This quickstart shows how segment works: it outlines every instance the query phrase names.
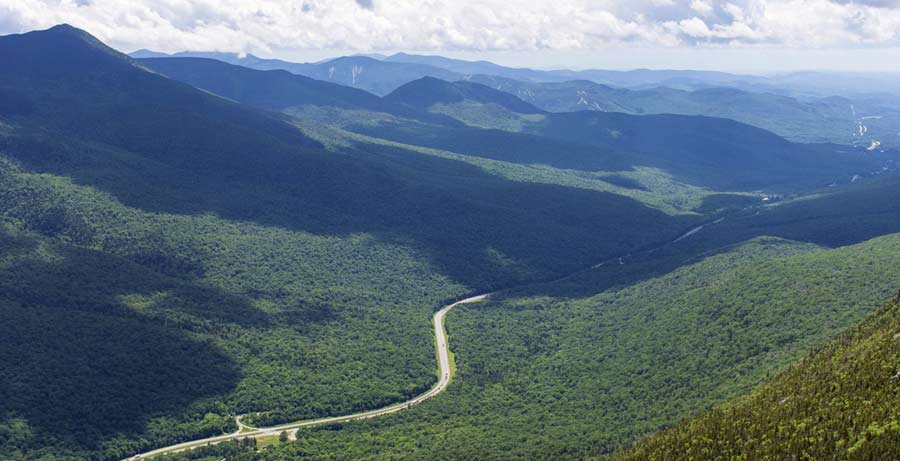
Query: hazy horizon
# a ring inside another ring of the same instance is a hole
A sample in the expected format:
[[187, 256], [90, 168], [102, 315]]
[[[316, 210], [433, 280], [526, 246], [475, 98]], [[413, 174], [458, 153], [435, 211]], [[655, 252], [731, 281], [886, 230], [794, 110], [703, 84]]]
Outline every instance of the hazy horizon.
[[[900, 74], [900, 66], [873, 66], [869, 68], [857, 67], [847, 64], [842, 66], [788, 65], [766, 68], [752, 65], [763, 56], [771, 62], [774, 54], [786, 63], [804, 59], [802, 53], [814, 53], [814, 50], [746, 50], [747, 56], [735, 50], [660, 50], [635, 48], [595, 51], [593, 60], [586, 60], [574, 53], [520, 53], [417, 50], [385, 50], [369, 52], [350, 50], [308, 50], [304, 52], [290, 51], [263, 53], [215, 50], [188, 49], [165, 52], [147, 47], [119, 50], [129, 54], [143, 50], [172, 54], [183, 52], [193, 53], [214, 52], [242, 55], [250, 54], [263, 59], [278, 59], [291, 62], [304, 63], [322, 62], [344, 56], [369, 56], [382, 55], [386, 57], [399, 53], [424, 56], [437, 56], [468, 61], [486, 61], [507, 67], [543, 70], [582, 70], [599, 69], [623, 71], [636, 70], [685, 70], [708, 71], [763, 76], [767, 76], [797, 72], [846, 72]], [[865, 59], [874, 59], [879, 56], [879, 64], [893, 64], [894, 60], [900, 60], [900, 48], [875, 50], [829, 50], [834, 55], [865, 54]], [[730, 65], [720, 65], [722, 56], [734, 58], [735, 62]], [[643, 57], [652, 54], [659, 55], [656, 59]], [[711, 56], [716, 57], [715, 62], [704, 61]]]
[[516, 67], [586, 69], [688, 69], [763, 74], [810, 70], [884, 72], [900, 72], [900, 2], [889, 0], [848, 1], [844, 0], [656, 0], [618, 1], [562, 0], [551, 5], [536, 1], [518, 2], [513, 9], [503, 0], [484, 0], [447, 3], [436, 1], [341, 0], [333, 1], [308, 0], [289, 4], [275, 2], [168, 0], [76, 0], [61, 2], [48, 0], [0, 0], [0, 34], [19, 33], [65, 23], [85, 29], [120, 51], [132, 51], [143, 48], [168, 53], [186, 50], [243, 53], [292, 61], [311, 62], [342, 55], [404, 52], [489, 61]]

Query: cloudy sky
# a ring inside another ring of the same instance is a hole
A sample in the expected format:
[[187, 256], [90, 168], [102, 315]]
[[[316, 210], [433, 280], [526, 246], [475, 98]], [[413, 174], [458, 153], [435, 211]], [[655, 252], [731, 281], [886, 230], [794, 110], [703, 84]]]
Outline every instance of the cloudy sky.
[[296, 60], [315, 60], [338, 54], [405, 51], [439, 54], [469, 58], [483, 57], [509, 64], [545, 67], [666, 68], [707, 68], [753, 72], [818, 68], [900, 71], [900, 0], [408, 0], [0, 0], [0, 34], [45, 28], [64, 21], [87, 30], [118, 49], [128, 51], [143, 48], [169, 52], [184, 50], [230, 51]]

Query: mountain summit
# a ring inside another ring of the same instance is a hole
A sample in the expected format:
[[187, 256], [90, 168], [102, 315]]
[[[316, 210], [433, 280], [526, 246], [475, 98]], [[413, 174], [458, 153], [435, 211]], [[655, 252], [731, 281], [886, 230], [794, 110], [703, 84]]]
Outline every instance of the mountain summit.
[[385, 97], [389, 101], [406, 104], [417, 108], [426, 109], [435, 104], [452, 104], [469, 100], [481, 103], [491, 103], [521, 114], [538, 114], [544, 112], [539, 109], [511, 94], [491, 88], [481, 84], [463, 81], [451, 82], [431, 77], [424, 77], [401, 86]]
[[66, 24], [61, 24], [46, 30], [6, 36], [0, 39], [0, 60], [5, 63], [15, 63], [15, 65], [5, 65], [0, 68], [0, 74], [17, 77], [44, 78], [59, 77], [69, 73], [88, 72], [104, 72], [118, 65], [127, 65], [131, 63], [131, 58], [110, 48], [87, 32]]

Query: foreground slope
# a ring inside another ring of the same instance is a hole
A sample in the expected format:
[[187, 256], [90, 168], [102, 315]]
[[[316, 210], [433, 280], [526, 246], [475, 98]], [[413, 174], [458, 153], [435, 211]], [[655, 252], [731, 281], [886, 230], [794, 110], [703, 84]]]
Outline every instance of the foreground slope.
[[900, 458], [900, 420], [898, 416], [898, 364], [900, 360], [900, 304], [896, 297], [864, 320], [860, 325], [818, 349], [808, 357], [750, 394], [659, 434], [640, 441], [618, 459], [624, 460], [755, 459], [812, 459], [883, 460]]

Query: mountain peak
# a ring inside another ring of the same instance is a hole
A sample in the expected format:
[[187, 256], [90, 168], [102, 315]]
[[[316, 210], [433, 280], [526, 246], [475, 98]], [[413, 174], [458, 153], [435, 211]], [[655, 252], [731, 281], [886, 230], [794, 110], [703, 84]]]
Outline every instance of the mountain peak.
[[401, 86], [385, 97], [387, 99], [406, 104], [415, 107], [426, 108], [439, 103], [452, 103], [459, 102], [465, 99], [463, 92], [452, 83], [447, 81], [428, 76], [426, 76]]
[[88, 32], [66, 24], [60, 24], [45, 30], [14, 35], [0, 36], [0, 62], [17, 62], [21, 64], [7, 69], [5, 73], [13, 73], [19, 76], [40, 77], [56, 77], [75, 70], [86, 71], [108, 71], [110, 66], [131, 65], [131, 60], [127, 56], [107, 46]]
[[450, 104], [468, 100], [499, 105], [517, 113], [526, 114], [541, 113], [539, 109], [509, 93], [503, 92], [478, 83], [462, 81], [456, 82], [450, 82], [433, 77], [427, 76], [403, 85], [387, 96], [386, 99], [420, 108], [427, 108], [435, 104], [444, 103]]
[[170, 55], [165, 53], [159, 52], [144, 48], [129, 53], [129, 56], [136, 59], [147, 58], [153, 58], [170, 57]]
[[68, 40], [76, 40], [108, 53], [121, 54], [112, 49], [88, 32], [82, 29], [78, 28], [66, 23], [62, 23], [52, 27], [43, 31], [36, 31], [24, 35], [30, 35], [51, 37]]
[[[67, 23], [62, 23], [51, 27], [43, 31], [43, 32], [62, 33], [66, 33], [84, 35], [91, 35], [83, 30], [75, 27]], [[40, 32], [42, 31], [36, 31], [36, 32]]]

